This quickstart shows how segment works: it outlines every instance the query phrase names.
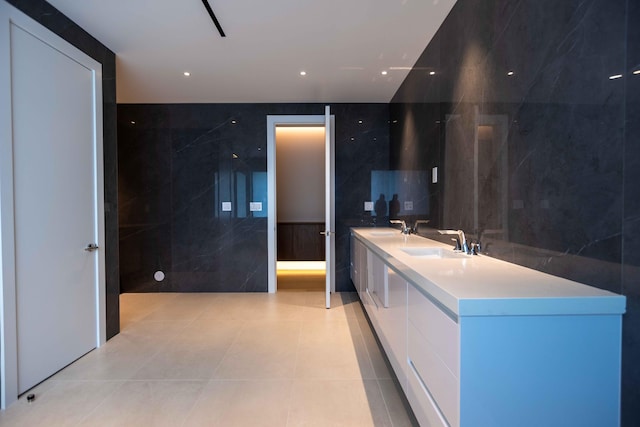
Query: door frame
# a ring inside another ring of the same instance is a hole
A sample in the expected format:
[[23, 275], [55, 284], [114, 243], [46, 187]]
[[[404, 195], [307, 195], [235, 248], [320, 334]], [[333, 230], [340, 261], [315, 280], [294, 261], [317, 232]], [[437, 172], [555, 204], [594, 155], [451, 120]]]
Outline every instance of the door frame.
[[[276, 127], [281, 126], [307, 126], [312, 125], [326, 128], [326, 115], [267, 115], [267, 179], [268, 231], [267, 235], [268, 239], [268, 293], [275, 293], [277, 290], [277, 214], [276, 175]], [[331, 182], [335, 182], [335, 165], [332, 163], [331, 174], [332, 178]], [[331, 292], [335, 292], [335, 279], [331, 284]], [[335, 258], [335, 250], [331, 255]], [[325, 193], [331, 189], [325, 188]], [[331, 115], [332, 122], [335, 116]], [[333, 208], [335, 214], [335, 205]]]
[[[103, 140], [102, 87], [102, 65], [6, 2], [0, 2], [0, 95], [0, 170], [0, 408], [4, 409], [17, 399], [18, 395], [16, 291], [14, 207], [13, 134], [12, 125], [11, 70], [11, 26], [17, 26], [33, 35], [56, 50], [91, 70], [93, 74], [93, 117], [94, 171], [93, 182], [95, 189], [94, 205], [96, 238], [98, 246], [105, 248]], [[95, 309], [96, 321], [95, 342], [97, 348], [106, 342], [106, 327], [105, 252], [99, 249], [96, 253], [96, 294]]]

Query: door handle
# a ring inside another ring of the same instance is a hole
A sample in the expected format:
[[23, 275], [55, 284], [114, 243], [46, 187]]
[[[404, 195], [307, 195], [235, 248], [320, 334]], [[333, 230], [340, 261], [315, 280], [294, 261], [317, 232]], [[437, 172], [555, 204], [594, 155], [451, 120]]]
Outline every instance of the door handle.
[[334, 231], [321, 231], [320, 234], [323, 235], [327, 236], [332, 234], [336, 234], [335, 233]]
[[84, 249], [86, 251], [91, 252], [96, 251], [99, 247], [97, 244], [93, 243], [89, 243]]

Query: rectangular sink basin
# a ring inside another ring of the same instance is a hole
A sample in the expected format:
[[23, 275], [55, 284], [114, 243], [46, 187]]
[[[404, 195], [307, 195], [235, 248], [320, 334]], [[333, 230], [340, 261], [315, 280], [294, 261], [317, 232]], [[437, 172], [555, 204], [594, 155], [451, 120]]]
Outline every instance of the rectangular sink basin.
[[370, 233], [372, 237], [373, 236], [390, 236], [399, 235], [400, 233], [401, 232], [385, 231], [375, 231]]
[[447, 249], [436, 247], [408, 247], [406, 248], [401, 248], [402, 251], [409, 255], [413, 257], [427, 259], [440, 259], [447, 258], [458, 259], [463, 257], [463, 255], [455, 252], [451, 249]]

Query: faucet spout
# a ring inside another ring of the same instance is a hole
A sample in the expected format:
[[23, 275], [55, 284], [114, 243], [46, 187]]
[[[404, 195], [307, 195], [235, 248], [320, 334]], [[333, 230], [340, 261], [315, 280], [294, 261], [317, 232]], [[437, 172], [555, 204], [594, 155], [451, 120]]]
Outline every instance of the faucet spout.
[[404, 220], [392, 219], [389, 222], [392, 224], [400, 224], [401, 226], [401, 233], [405, 234], [409, 234], [410, 233], [410, 229], [407, 226]]
[[471, 253], [463, 230], [459, 229], [460, 230], [438, 230], [439, 234], [453, 235], [457, 235], [456, 242], [456, 246], [455, 250], [462, 251], [466, 253]]

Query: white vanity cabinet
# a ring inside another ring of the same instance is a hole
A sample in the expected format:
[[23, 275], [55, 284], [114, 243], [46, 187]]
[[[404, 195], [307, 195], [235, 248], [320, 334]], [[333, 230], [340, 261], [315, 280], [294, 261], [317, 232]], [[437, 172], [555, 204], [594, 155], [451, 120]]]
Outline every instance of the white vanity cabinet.
[[407, 360], [408, 368], [408, 388], [407, 397], [421, 425], [436, 426], [459, 426], [459, 387], [460, 333], [458, 323], [447, 314], [417, 288], [410, 284], [408, 288]]
[[361, 300], [371, 322], [376, 330], [377, 335], [404, 390], [406, 391], [407, 373], [406, 355], [407, 349], [407, 282], [393, 270], [389, 268], [384, 260], [366, 247], [363, 242], [351, 236], [351, 250], [352, 256], [351, 265], [353, 282], [356, 287]]
[[[447, 246], [424, 238], [353, 229], [351, 234], [352, 254], [352, 278], [369, 317], [420, 425], [444, 427], [537, 427], [541, 426], [612, 427], [620, 424], [621, 324], [626, 300], [623, 296], [486, 257], [444, 256], [434, 260], [433, 255], [441, 252], [424, 249], [452, 250]], [[426, 254], [419, 258], [411, 253]]]

